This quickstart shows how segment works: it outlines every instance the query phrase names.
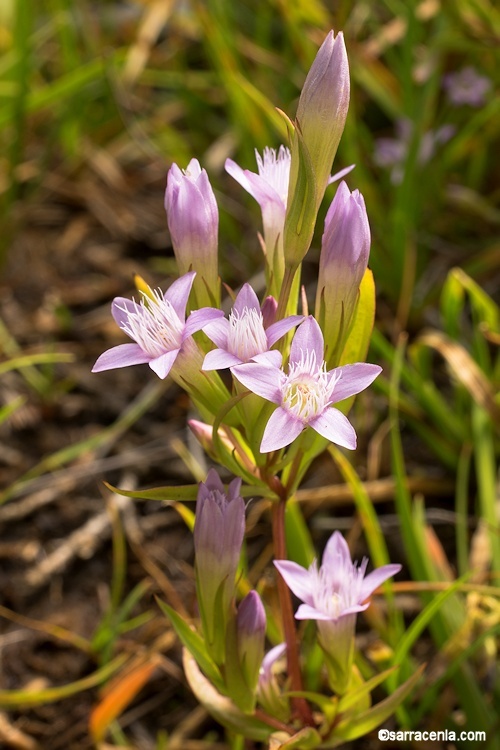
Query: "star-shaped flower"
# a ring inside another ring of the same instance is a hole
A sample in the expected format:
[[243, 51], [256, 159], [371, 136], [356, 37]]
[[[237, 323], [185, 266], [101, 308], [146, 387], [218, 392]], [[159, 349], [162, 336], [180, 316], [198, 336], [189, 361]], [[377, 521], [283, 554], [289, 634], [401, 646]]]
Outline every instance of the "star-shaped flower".
[[137, 364], [148, 363], [152, 370], [162, 379], [168, 375], [185, 341], [194, 333], [223, 315], [223, 311], [212, 308], [201, 308], [191, 313], [186, 320], [186, 306], [196, 272], [189, 272], [175, 281], [164, 295], [160, 290], [151, 290], [151, 296], [143, 294], [139, 302], [120, 297], [114, 299], [112, 305], [112, 314], [119, 327], [137, 343], [118, 345], [104, 352], [95, 363], [92, 372], [98, 372]]
[[315, 560], [307, 570], [294, 562], [286, 560], [276, 560], [274, 564], [290, 589], [302, 602], [294, 616], [298, 619], [312, 619], [317, 620], [320, 644], [326, 655], [328, 671], [332, 688], [341, 695], [347, 688], [350, 682], [354, 650], [354, 634], [357, 613], [366, 610], [369, 605], [368, 599], [378, 586], [401, 570], [401, 564], [387, 564], [366, 575], [368, 559], [364, 558], [360, 565], [352, 562], [348, 545], [340, 532], [335, 531], [327, 543], [319, 569]]
[[281, 363], [281, 355], [276, 351], [270, 351], [271, 347], [294, 326], [303, 321], [303, 316], [296, 315], [274, 322], [276, 310], [276, 301], [268, 297], [261, 309], [256, 293], [248, 283], [243, 285], [236, 298], [228, 319], [218, 319], [204, 327], [204, 333], [219, 347], [207, 354], [203, 364], [203, 370], [224, 369], [247, 362], [264, 354], [267, 361], [276, 363], [278, 367]]
[[299, 326], [292, 341], [287, 373], [273, 362], [258, 361], [232, 367], [232, 374], [249, 390], [279, 406], [271, 416], [265, 429], [260, 449], [264, 453], [280, 449], [290, 444], [308, 426], [330, 441], [349, 449], [356, 448], [356, 434], [348, 419], [332, 405], [364, 390], [382, 370], [379, 366], [365, 363], [358, 363], [337, 368], [327, 371], [324, 359], [324, 340], [320, 327], [313, 317], [309, 316]]

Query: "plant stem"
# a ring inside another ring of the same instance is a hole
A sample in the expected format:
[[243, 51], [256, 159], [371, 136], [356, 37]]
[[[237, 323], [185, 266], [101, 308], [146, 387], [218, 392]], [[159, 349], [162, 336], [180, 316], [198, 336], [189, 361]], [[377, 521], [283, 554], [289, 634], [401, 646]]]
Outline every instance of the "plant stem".
[[[300, 668], [299, 655], [292, 603], [290, 591], [282, 577], [278, 574], [277, 581], [278, 593], [284, 629], [285, 639], [287, 647], [287, 661], [292, 691], [303, 691], [302, 675]], [[285, 535], [285, 518], [286, 496], [282, 496], [280, 500], [272, 505], [272, 522], [274, 553], [276, 559], [286, 559], [287, 555]], [[291, 699], [295, 710], [300, 717], [304, 725], [314, 726], [314, 722], [309, 704], [304, 698], [296, 697]]]

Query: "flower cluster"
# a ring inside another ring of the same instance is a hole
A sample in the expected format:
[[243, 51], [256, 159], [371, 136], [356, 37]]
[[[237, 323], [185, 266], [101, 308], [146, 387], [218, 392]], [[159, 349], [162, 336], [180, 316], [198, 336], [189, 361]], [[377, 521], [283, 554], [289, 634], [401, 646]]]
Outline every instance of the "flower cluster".
[[[299, 99], [295, 122], [288, 121], [290, 144], [257, 154], [257, 172], [244, 169], [228, 158], [225, 170], [258, 202], [261, 210], [265, 291], [261, 297], [248, 282], [231, 295], [232, 305], [226, 318], [221, 306], [218, 266], [218, 206], [207, 173], [194, 158], [183, 171], [175, 163], [168, 173], [165, 203], [169, 231], [180, 275], [164, 292], [137, 280], [139, 299], [115, 298], [110, 309], [118, 326], [134, 343], [119, 343], [99, 356], [92, 371], [96, 372], [145, 363], [162, 379], [170, 376], [189, 393], [203, 420], [191, 419], [188, 425], [210, 457], [234, 475], [226, 488], [214, 468], [198, 486], [194, 532], [195, 570], [199, 625], [196, 631], [167, 605], [163, 605], [185, 648], [185, 674], [196, 696], [216, 718], [237, 734], [278, 746], [330, 747], [355, 736], [361, 702], [366, 700], [361, 677], [354, 666], [355, 619], [369, 605], [368, 598], [380, 584], [399, 571], [400, 565], [386, 565], [366, 576], [368, 561], [353, 565], [345, 539], [336, 531], [326, 546], [321, 567], [315, 562], [307, 569], [286, 558], [285, 508], [311, 464], [330, 442], [352, 451], [357, 443], [356, 431], [346, 415], [354, 397], [369, 386], [382, 371], [378, 365], [365, 363], [376, 296], [369, 266], [370, 230], [363, 196], [341, 181], [325, 216], [313, 315], [309, 313], [306, 289], [300, 293], [301, 264], [311, 244], [320, 204], [329, 185], [351, 172], [351, 166], [331, 177], [333, 162], [344, 126], [349, 102], [349, 70], [343, 35], [329, 32], [312, 66]], [[247, 582], [244, 571], [245, 497], [260, 495], [270, 500], [281, 626], [276, 620], [276, 607]], [[326, 715], [318, 720], [303, 689], [301, 655], [297, 641], [290, 591], [303, 601], [294, 617], [316, 621], [329, 684], [336, 697], [318, 701]], [[379, 724], [397, 704], [396, 699], [365, 715], [362, 733]], [[266, 633], [271, 618], [268, 636], [284, 631], [286, 644], [275, 644], [265, 655]], [[352, 686], [354, 694], [338, 722], [331, 719]], [[401, 689], [397, 702], [407, 694]]]

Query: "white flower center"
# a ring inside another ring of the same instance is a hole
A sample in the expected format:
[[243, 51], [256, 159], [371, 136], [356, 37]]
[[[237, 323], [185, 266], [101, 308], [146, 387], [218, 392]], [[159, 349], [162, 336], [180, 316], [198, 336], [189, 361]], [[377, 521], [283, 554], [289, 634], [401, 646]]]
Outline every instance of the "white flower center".
[[361, 588], [365, 576], [368, 559], [364, 557], [360, 565], [347, 560], [343, 560], [339, 556], [335, 570], [322, 566], [316, 573], [317, 578], [314, 588], [313, 598], [315, 607], [320, 611], [328, 615], [333, 619], [337, 619], [349, 608], [361, 604]]
[[303, 353], [300, 361], [289, 365], [289, 373], [283, 385], [282, 392], [282, 407], [305, 423], [324, 412], [331, 402], [333, 390], [339, 378], [329, 378], [324, 361], [318, 366], [315, 353], [312, 351]]
[[169, 301], [165, 299], [161, 290], [153, 290], [153, 298], [143, 295], [139, 304], [133, 300], [134, 310], [121, 308], [127, 315], [126, 322], [122, 323], [121, 327], [127, 335], [134, 339], [145, 352], [153, 357], [157, 357], [169, 351], [180, 348], [182, 342], [183, 324]]
[[274, 188], [280, 197], [285, 207], [287, 203], [289, 180], [290, 173], [291, 155], [290, 150], [284, 146], [280, 146], [279, 151], [266, 147], [263, 153], [263, 158], [256, 150], [256, 157], [259, 175], [270, 185]]
[[236, 356], [244, 362], [249, 360], [256, 355], [268, 351], [267, 337], [265, 332], [262, 314], [259, 309], [244, 307], [242, 312], [231, 311], [229, 318], [228, 351]]

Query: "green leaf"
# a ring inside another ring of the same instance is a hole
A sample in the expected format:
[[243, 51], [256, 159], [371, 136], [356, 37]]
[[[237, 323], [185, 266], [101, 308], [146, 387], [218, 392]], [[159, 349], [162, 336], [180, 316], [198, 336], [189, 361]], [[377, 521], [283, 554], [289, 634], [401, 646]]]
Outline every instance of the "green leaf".
[[393, 666], [370, 679], [361, 686], [345, 694], [340, 700], [338, 708], [339, 714], [344, 713], [355, 706], [360, 700], [370, 693], [398, 668], [397, 666]]
[[301, 697], [312, 703], [314, 703], [319, 706], [327, 722], [332, 722], [337, 714], [339, 707], [339, 702], [337, 696], [327, 696], [319, 693], [308, 691], [288, 691], [283, 693], [283, 697]]
[[387, 698], [379, 703], [374, 707], [363, 713], [339, 722], [330, 736], [329, 740], [333, 740], [332, 744], [326, 743], [322, 744], [322, 748], [326, 748], [335, 747], [338, 743], [334, 740], [353, 740], [366, 734], [378, 726], [394, 713], [398, 707], [411, 692], [420, 678], [424, 669], [423, 664], [412, 677]]
[[186, 647], [183, 652], [183, 665], [186, 678], [195, 696], [215, 720], [229, 729], [250, 739], [266, 741], [273, 730], [260, 720], [245, 714], [237, 708], [230, 698], [218, 692], [213, 685], [201, 672], [195, 659]]
[[94, 687], [104, 682], [126, 662], [128, 657], [124, 653], [105, 666], [88, 676], [80, 680], [65, 685], [38, 690], [10, 690], [0, 691], [0, 707], [8, 708], [9, 707], [17, 708], [24, 706], [42, 705], [56, 702]]
[[156, 598], [158, 604], [171, 623], [177, 635], [185, 647], [192, 655], [200, 667], [205, 673], [212, 683], [221, 689], [223, 686], [223, 681], [218, 667], [208, 654], [203, 640], [175, 610], [167, 604]]

